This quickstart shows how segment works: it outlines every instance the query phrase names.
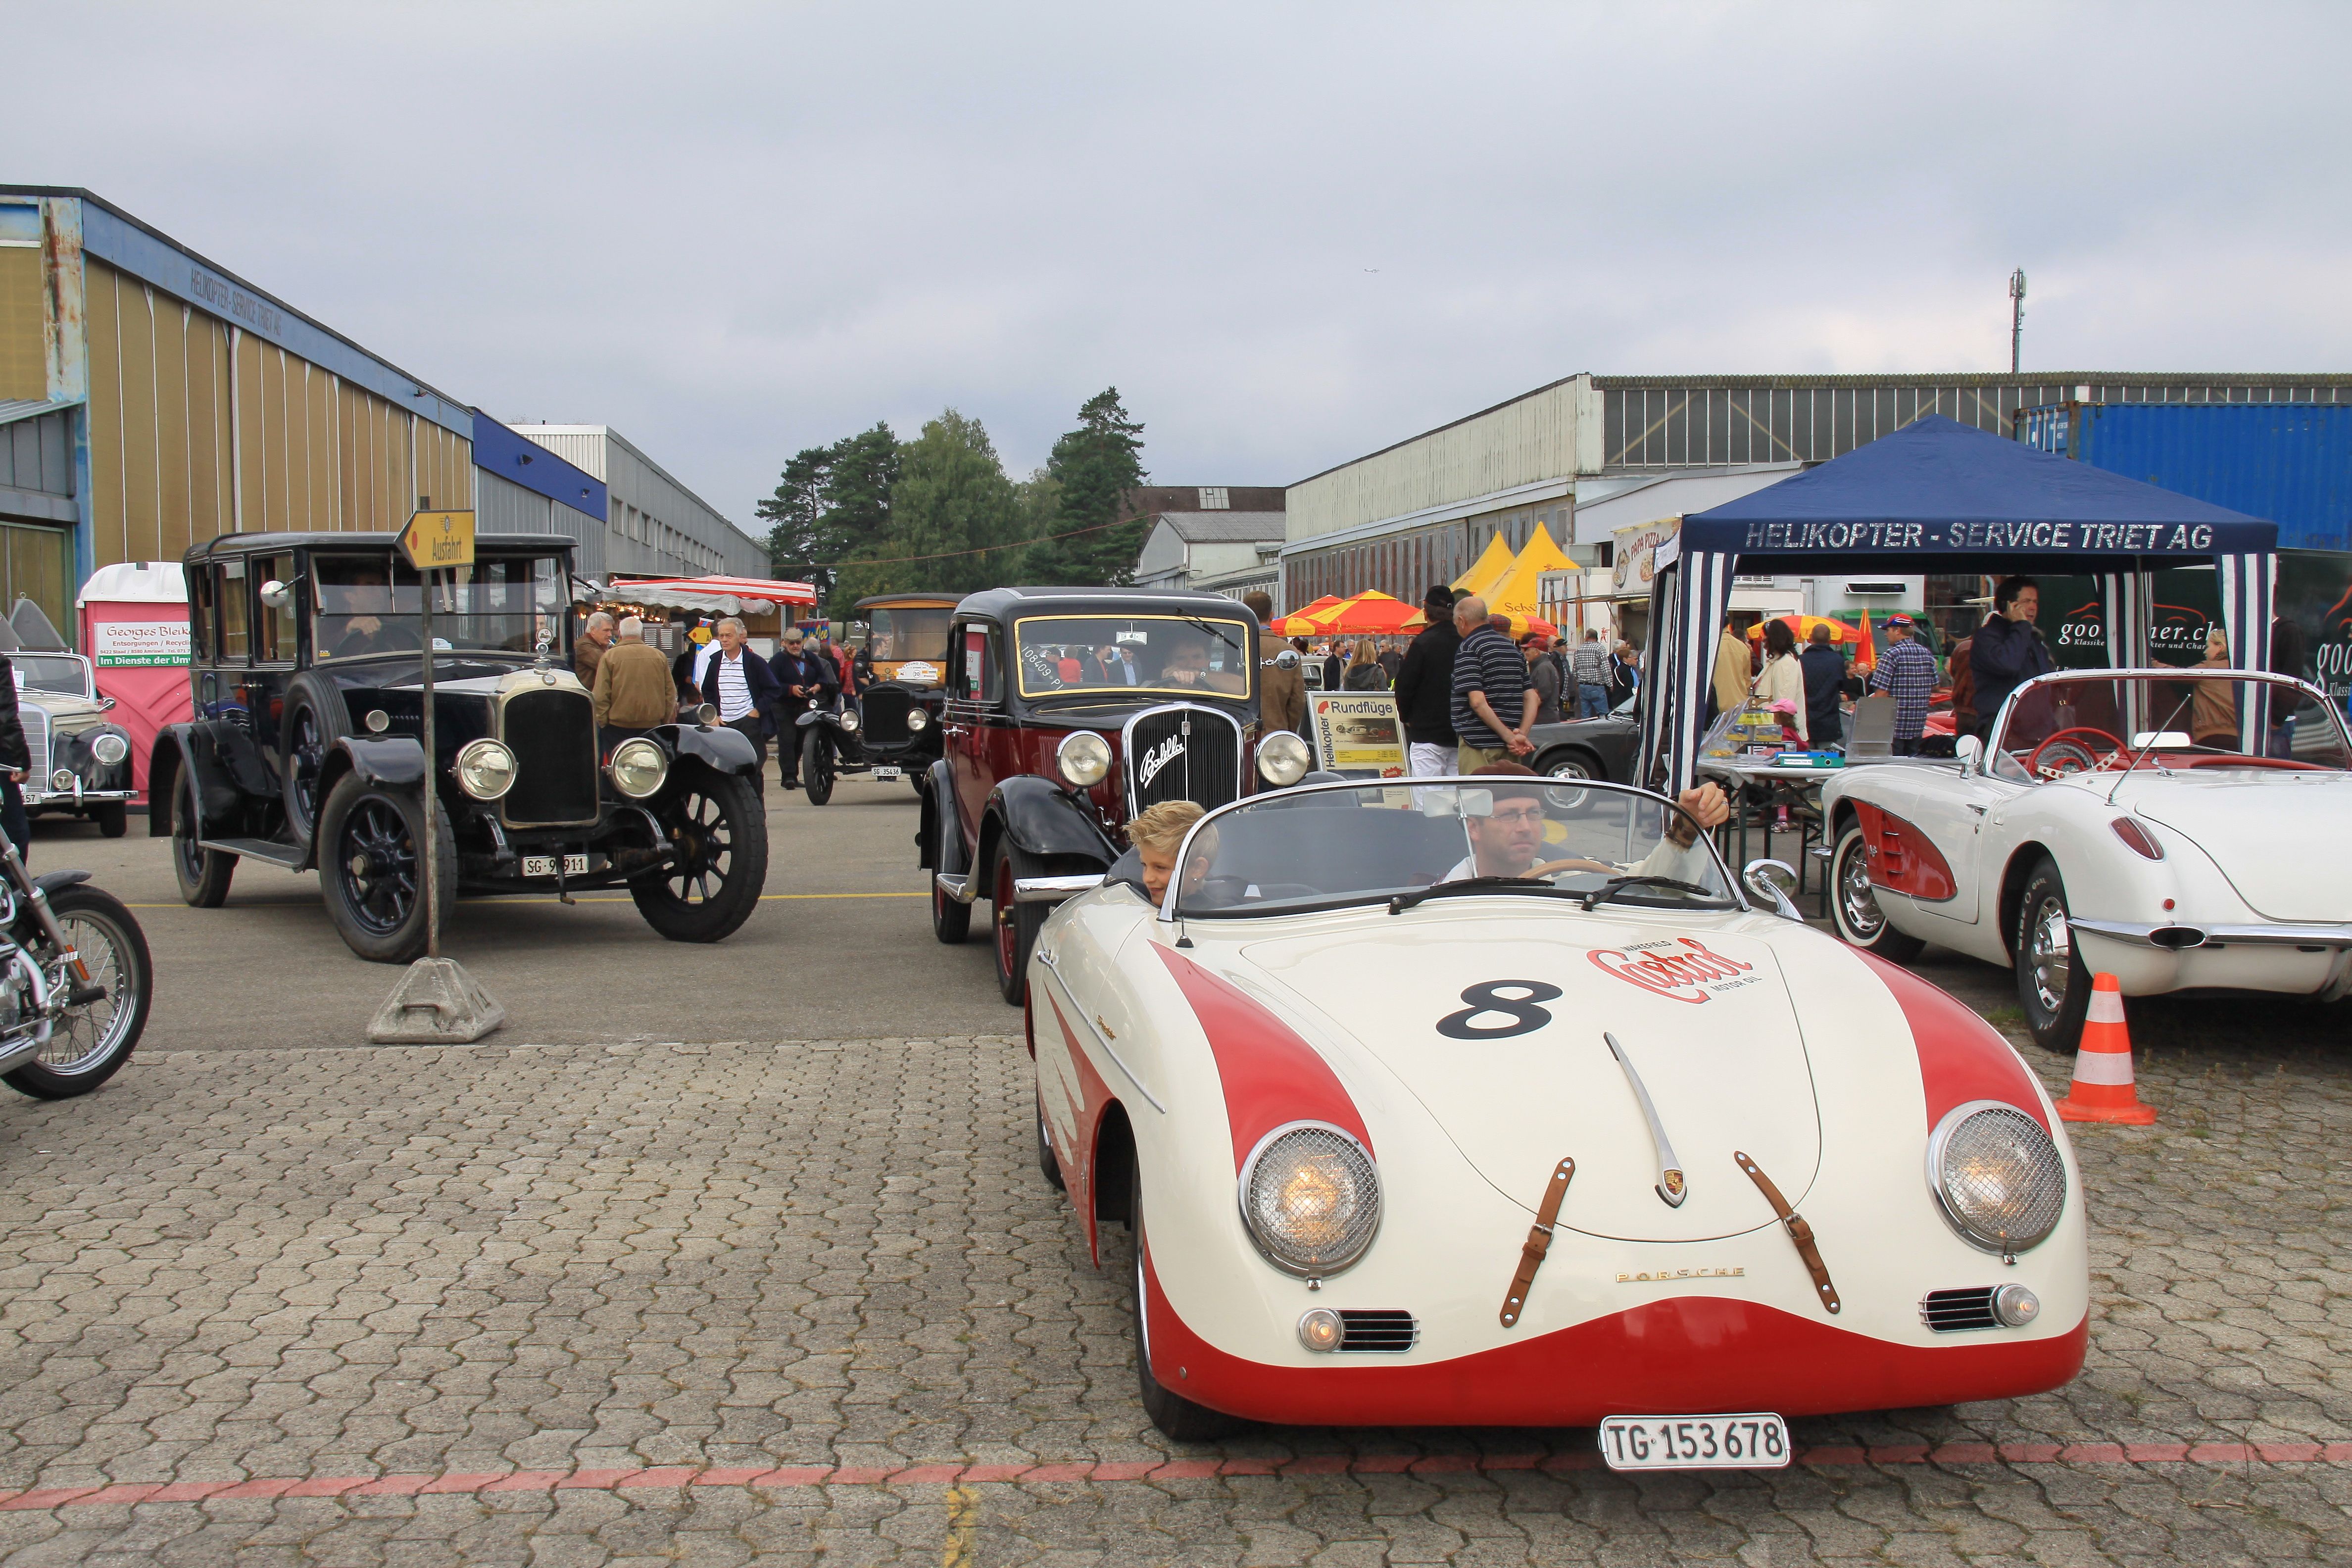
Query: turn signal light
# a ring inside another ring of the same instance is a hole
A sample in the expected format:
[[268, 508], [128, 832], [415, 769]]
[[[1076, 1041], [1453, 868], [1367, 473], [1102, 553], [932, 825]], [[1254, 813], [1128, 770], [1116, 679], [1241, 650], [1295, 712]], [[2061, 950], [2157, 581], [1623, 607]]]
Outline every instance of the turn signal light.
[[2116, 835], [2129, 849], [2152, 861], [2164, 859], [2163, 848], [2145, 826], [2133, 818], [2126, 816], [2115, 819], [2111, 826]]
[[1302, 1344], [1309, 1351], [1327, 1353], [1339, 1350], [1345, 1335], [1344, 1323], [1339, 1313], [1329, 1309], [1318, 1308], [1307, 1310], [1298, 1321], [1297, 1331]]

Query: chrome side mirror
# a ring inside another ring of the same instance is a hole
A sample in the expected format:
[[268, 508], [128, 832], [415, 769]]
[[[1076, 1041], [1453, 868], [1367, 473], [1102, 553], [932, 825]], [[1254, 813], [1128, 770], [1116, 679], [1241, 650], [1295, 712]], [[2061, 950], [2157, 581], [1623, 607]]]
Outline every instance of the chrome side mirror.
[[1955, 754], [1959, 763], [1961, 774], [1964, 778], [1973, 776], [1979, 770], [1982, 760], [1983, 747], [1980, 739], [1974, 735], [1966, 735], [1959, 738], [1956, 744]]
[[269, 608], [281, 611], [290, 608], [292, 604], [291, 591], [283, 582], [273, 579], [264, 584], [259, 590], [260, 602]]
[[118, 705], [118, 700], [111, 696], [105, 696], [99, 700], [98, 708], [100, 712], [110, 711]]
[[1797, 872], [1784, 862], [1769, 858], [1760, 858], [1748, 862], [1742, 871], [1742, 884], [1755, 897], [1784, 918], [1802, 923], [1802, 918], [1790, 899], [1798, 888]]

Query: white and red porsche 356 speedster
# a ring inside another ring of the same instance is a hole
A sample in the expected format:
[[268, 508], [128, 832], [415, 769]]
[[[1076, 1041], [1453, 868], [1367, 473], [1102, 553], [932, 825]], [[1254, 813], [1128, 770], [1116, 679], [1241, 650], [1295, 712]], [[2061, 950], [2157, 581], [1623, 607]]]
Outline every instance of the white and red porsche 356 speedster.
[[1822, 790], [1834, 845], [1831, 884], [1837, 928], [1849, 942], [1901, 963], [1931, 942], [2014, 970], [2025, 1019], [2040, 1045], [2065, 1052], [2077, 1047], [2095, 972], [2114, 973], [2126, 996], [2216, 987], [2340, 999], [2352, 988], [2352, 752], [2341, 713], [2318, 689], [2284, 677], [2201, 666], [2187, 669], [2062, 670], [2019, 687], [1994, 718], [1985, 746], [1967, 737], [1952, 761], [1898, 760], [1850, 767]]
[[1161, 904], [1119, 877], [1061, 907], [1039, 935], [1028, 978], [1043, 1168], [1071, 1194], [1099, 1262], [1103, 1221], [1133, 1226], [1137, 1364], [1147, 1412], [1171, 1436], [1210, 1436], [1239, 1418], [1294, 1424], [1602, 1426], [1612, 1465], [1785, 1463], [1785, 1415], [1950, 1403], [2045, 1391], [2073, 1377], [2084, 1356], [2088, 1285], [2083, 1204], [2068, 1142], [2033, 1074], [1992, 1029], [1937, 989], [1797, 921], [1763, 862], [1736, 884], [1696, 823], [1673, 802], [1619, 785], [1479, 776], [1403, 786], [1313, 784], [1249, 798], [1209, 815], [1192, 831]]

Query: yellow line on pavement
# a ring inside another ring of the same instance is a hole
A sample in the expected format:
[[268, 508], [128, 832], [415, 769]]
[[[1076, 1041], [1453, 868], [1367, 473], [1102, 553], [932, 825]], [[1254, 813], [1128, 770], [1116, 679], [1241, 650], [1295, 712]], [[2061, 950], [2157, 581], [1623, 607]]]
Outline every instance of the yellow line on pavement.
[[[835, 893], [761, 895], [761, 901], [882, 899], [920, 899], [929, 897], [928, 892], [840, 892]], [[554, 902], [554, 894], [504, 895], [456, 900], [462, 905], [520, 902]], [[574, 897], [575, 903], [616, 902], [632, 901], [625, 896], [583, 895]], [[124, 907], [135, 910], [178, 910], [192, 906], [163, 903], [128, 903]]]
[[971, 1568], [975, 1563], [974, 1540], [979, 1510], [977, 1494], [969, 1488], [955, 1485], [946, 1491], [947, 1531], [941, 1561], [943, 1568]]

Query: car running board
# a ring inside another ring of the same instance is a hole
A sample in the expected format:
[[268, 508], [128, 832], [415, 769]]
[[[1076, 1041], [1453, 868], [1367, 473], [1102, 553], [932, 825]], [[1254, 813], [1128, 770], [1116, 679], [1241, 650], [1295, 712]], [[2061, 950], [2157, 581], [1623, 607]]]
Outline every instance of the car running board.
[[205, 850], [230, 853], [242, 857], [261, 859], [290, 870], [300, 868], [306, 857], [304, 851], [297, 847], [273, 841], [252, 838], [199, 839], [199, 847]]

